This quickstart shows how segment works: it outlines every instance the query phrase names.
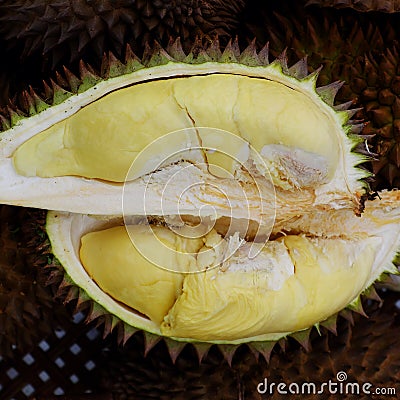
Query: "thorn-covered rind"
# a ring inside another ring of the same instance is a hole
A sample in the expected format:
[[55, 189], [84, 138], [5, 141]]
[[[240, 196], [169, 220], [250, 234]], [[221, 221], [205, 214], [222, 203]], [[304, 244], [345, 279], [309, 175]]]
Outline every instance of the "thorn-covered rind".
[[392, 13], [396, 13], [400, 12], [400, 0], [370, 0], [366, 1], [354, 0], [308, 0], [305, 6], [314, 6], [316, 5], [322, 7], [349, 8], [353, 9], [359, 12], [375, 12]]
[[154, 46], [150, 47], [149, 44], [146, 45], [145, 50], [143, 57], [143, 62], [146, 66], [150, 68], [156, 66], [163, 65], [174, 61], [173, 59], [161, 45], [155, 41]]
[[239, 58], [239, 62], [245, 65], [251, 66], [255, 66], [260, 65], [260, 60], [257, 54], [257, 49], [255, 43], [255, 38], [244, 51], [240, 54]]
[[224, 63], [237, 63], [240, 56], [240, 52], [237, 40], [232, 44], [232, 41], [230, 40], [224, 50], [219, 60], [217, 61]]
[[247, 345], [249, 346], [249, 347], [255, 355], [261, 354], [264, 358], [267, 363], [269, 362], [271, 355], [272, 351], [277, 343], [277, 342], [270, 341], [266, 341], [264, 342], [253, 342]]
[[36, 109], [34, 100], [27, 90], [24, 90], [22, 94], [22, 98], [21, 102], [22, 106], [26, 113], [30, 116], [37, 114], [37, 110]]
[[334, 106], [334, 101], [337, 94], [341, 87], [343, 86], [344, 82], [340, 82], [338, 81], [327, 85], [319, 87], [316, 90], [317, 92], [326, 103], [331, 106]]
[[151, 349], [155, 347], [157, 343], [159, 343], [162, 338], [160, 337], [162, 336], [155, 335], [151, 333], [145, 331], [143, 332], [144, 338], [144, 344], [145, 342], [144, 349], [144, 355], [146, 356], [149, 352]]
[[118, 329], [118, 343], [124, 346], [129, 339], [135, 334], [139, 331], [135, 328], [129, 325], [122, 323], [121, 323], [117, 325]]
[[199, 342], [197, 343], [193, 343], [193, 346], [195, 350], [198, 357], [199, 363], [201, 363], [204, 358], [208, 353], [212, 345], [213, 344], [207, 343], [203, 343]]
[[226, 344], [222, 344], [218, 346], [223, 355], [225, 359], [229, 366], [232, 366], [232, 361], [235, 354], [239, 346], [235, 345]]
[[60, 104], [74, 94], [64, 89], [55, 82], [52, 80], [50, 80], [52, 86], [53, 94], [52, 105], [55, 105]]
[[260, 65], [264, 65], [265, 66], [270, 64], [269, 57], [269, 43], [266, 43], [264, 47], [262, 48], [258, 54], [258, 58], [260, 62]]
[[82, 60], [79, 65], [80, 77], [82, 82], [78, 88], [78, 93], [81, 93], [96, 85], [101, 79], [101, 77], [93, 72], [91, 68], [86, 65]]
[[[305, 79], [307, 76], [309, 72], [308, 73], [307, 57], [304, 57], [297, 62], [297, 63], [290, 67], [288, 71], [290, 75], [300, 80]], [[319, 94], [318, 90], [317, 91]]]
[[222, 54], [221, 52], [221, 48], [218, 37], [215, 37], [211, 42], [207, 49], [206, 48], [206, 52], [209, 57], [211, 61], [218, 62], [221, 58]]
[[181, 353], [188, 343], [184, 342], [179, 342], [172, 340], [168, 338], [164, 338], [164, 340], [168, 348], [169, 354], [171, 358], [173, 364], [174, 364]]
[[337, 319], [338, 315], [336, 314], [321, 322], [320, 321], [319, 325], [325, 328], [329, 331], [336, 335], [337, 333]]
[[143, 68], [144, 68], [144, 66], [141, 62], [139, 58], [134, 54], [130, 46], [128, 45], [126, 46], [125, 57], [126, 73], [131, 73]]
[[182, 47], [181, 42], [179, 37], [175, 40], [171, 37], [168, 45], [167, 50], [167, 51], [173, 59], [179, 62], [184, 62], [186, 55]]
[[290, 336], [298, 342], [299, 342], [304, 349], [308, 352], [311, 350], [310, 337], [311, 329], [307, 329], [305, 330], [296, 332], [291, 334]]
[[39, 113], [43, 111], [49, 107], [49, 104], [45, 102], [45, 100], [40, 97], [33, 89], [31, 86], [29, 89], [30, 94], [33, 99], [35, 107], [37, 113]]
[[18, 124], [19, 122], [20, 121], [25, 118], [25, 116], [21, 111], [10, 106], [7, 106], [7, 110], [10, 117], [10, 123], [11, 127], [12, 127]]

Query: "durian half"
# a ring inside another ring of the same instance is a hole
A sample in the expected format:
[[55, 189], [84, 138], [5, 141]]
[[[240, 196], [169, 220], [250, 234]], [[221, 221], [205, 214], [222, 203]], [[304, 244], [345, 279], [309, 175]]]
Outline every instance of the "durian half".
[[129, 53], [125, 65], [111, 58], [105, 67], [108, 76], [102, 78], [85, 69], [80, 80], [68, 73], [70, 93], [53, 82], [51, 107], [34, 93], [26, 93], [28, 118], [22, 112], [10, 111], [10, 120], [2, 118], [6, 130], [0, 134], [0, 199], [2, 203], [49, 209], [47, 228], [53, 254], [65, 269], [67, 282], [106, 313], [130, 327], [183, 341], [226, 343], [275, 340], [290, 333], [306, 329], [325, 320], [350, 304], [384, 272], [395, 270], [392, 262], [399, 244], [398, 193], [385, 194], [382, 202], [368, 202], [366, 214], [359, 218], [368, 173], [357, 166], [367, 158], [354, 150], [361, 141], [356, 134], [360, 127], [352, 122], [348, 104], [333, 107], [334, 98], [340, 83], [316, 89], [317, 72], [309, 76], [305, 59], [288, 69], [284, 56], [269, 64], [267, 48], [257, 53], [253, 44], [241, 54], [233, 43], [221, 53], [217, 43], [186, 55], [175, 41], [166, 51], [159, 48], [140, 61]]

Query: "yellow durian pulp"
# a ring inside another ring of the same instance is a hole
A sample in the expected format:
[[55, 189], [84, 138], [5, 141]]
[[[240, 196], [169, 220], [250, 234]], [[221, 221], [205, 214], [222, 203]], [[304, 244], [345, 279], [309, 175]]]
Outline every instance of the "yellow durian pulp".
[[[189, 238], [178, 231], [174, 232], [164, 226], [157, 226], [152, 229], [145, 228], [140, 225], [111, 228], [88, 234], [82, 238], [80, 252], [82, 263], [93, 280], [110, 296], [146, 316], [157, 325], [160, 333], [166, 336], [204, 341], [233, 341], [245, 338], [273, 337], [307, 328], [330, 317], [351, 303], [368, 286], [377, 269], [377, 263], [386, 262], [383, 254], [385, 229], [390, 231], [390, 224], [398, 222], [398, 217], [389, 219], [374, 227], [382, 232], [368, 234], [364, 231], [370, 223], [372, 228], [376, 222], [372, 213], [364, 218], [355, 217], [349, 209], [346, 213], [332, 211], [329, 219], [332, 224], [331, 236], [322, 237], [312, 234], [291, 234], [261, 243], [243, 242], [237, 234], [223, 238], [213, 230], [198, 238]], [[342, 228], [346, 219], [350, 222], [349, 232]], [[304, 224], [315, 223], [319, 217], [313, 216], [314, 220]]]
[[[360, 292], [369, 278], [374, 258], [381, 240], [374, 238], [359, 242], [344, 241], [339, 239], [311, 240], [304, 237], [289, 236], [275, 243], [268, 243], [256, 259], [250, 260], [242, 255], [237, 262], [233, 261], [226, 269], [213, 269], [201, 274], [193, 274], [185, 278], [181, 295], [166, 317], [161, 327], [161, 331], [168, 336], [187, 337], [203, 340], [232, 340], [269, 334], [291, 332], [307, 328], [345, 308]], [[279, 273], [284, 276], [278, 280]]]
[[[89, 233], [82, 237], [82, 244], [80, 254], [82, 262], [90, 276], [94, 279], [103, 290], [119, 301], [147, 316], [157, 323], [161, 322], [180, 294], [184, 276], [179, 272], [188, 272], [196, 269], [196, 261], [194, 256], [203, 245], [202, 239], [184, 239], [170, 231], [161, 227], [153, 227], [150, 231], [143, 226], [130, 226], [127, 230], [122, 225], [108, 229]], [[134, 246], [130, 235], [134, 235], [136, 247]], [[143, 254], [151, 255], [151, 260], [146, 259]]]
[[[136, 161], [128, 179], [134, 179], [150, 172], [157, 166], [145, 164], [151, 158], [157, 158], [161, 149], [155, 147], [152, 155], [143, 160], [136, 160], [139, 153], [155, 140], [172, 132], [195, 127], [199, 129], [188, 135], [187, 143], [182, 143], [182, 135], [171, 136], [162, 150], [167, 155], [189, 147], [216, 148], [222, 152], [202, 152], [200, 159], [232, 172], [234, 160], [244, 149], [223, 138], [219, 140], [215, 129], [223, 130], [241, 138], [261, 154], [266, 145], [278, 145], [278, 151], [295, 152], [299, 155], [291, 167], [298, 169], [295, 164], [316, 164], [317, 174], [314, 184], [325, 182], [331, 178], [337, 166], [340, 148], [337, 137], [332, 132], [332, 124], [336, 124], [331, 115], [325, 113], [315, 101], [305, 93], [271, 80], [230, 74], [215, 74], [207, 76], [194, 76], [141, 83], [111, 93], [86, 106], [73, 115], [59, 122], [28, 140], [17, 149], [13, 156], [14, 167], [19, 174], [27, 176], [51, 177], [71, 175], [114, 182], [124, 182], [133, 162]], [[266, 158], [266, 163], [278, 185], [287, 185], [287, 178], [279, 176], [282, 172], [274, 166], [276, 160]], [[182, 153], [176, 158], [192, 158], [199, 163], [199, 156]]]

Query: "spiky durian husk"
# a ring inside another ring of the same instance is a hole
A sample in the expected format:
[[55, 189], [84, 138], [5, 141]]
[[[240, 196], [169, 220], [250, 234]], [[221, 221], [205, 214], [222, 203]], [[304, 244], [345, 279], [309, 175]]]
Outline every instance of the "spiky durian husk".
[[37, 233], [35, 224], [30, 215], [30, 210], [17, 207], [5, 206], [0, 206], [0, 356], [8, 358], [12, 356], [14, 351], [26, 351], [41, 338], [50, 333], [58, 318], [66, 315], [64, 310], [54, 302], [52, 290], [45, 287], [46, 276], [41, 272], [35, 269], [32, 265], [36, 256], [32, 252], [32, 248], [26, 240], [32, 230]]
[[372, 170], [376, 177], [374, 187], [378, 189], [393, 187], [400, 187], [400, 146], [399, 142], [400, 134], [400, 70], [398, 45], [385, 50], [382, 54], [371, 53], [362, 58], [358, 58], [353, 66], [348, 69], [349, 81], [349, 89], [357, 96], [358, 102], [363, 108], [361, 116], [368, 122], [363, 131], [364, 134], [369, 136], [368, 142], [372, 152], [377, 153], [377, 159], [372, 162]]
[[6, 97], [0, 98], [0, 106], [7, 104], [7, 100], [13, 97], [28, 85], [40, 86], [42, 80], [47, 79], [56, 69], [65, 65], [76, 74], [78, 73], [78, 60], [82, 59], [99, 68], [103, 54], [110, 51], [119, 56], [123, 54], [128, 43], [138, 54], [142, 54], [146, 42], [156, 40], [166, 46], [170, 37], [180, 37], [184, 46], [188, 49], [197, 35], [220, 36], [221, 40], [235, 34], [245, 2], [244, 1], [198, 0], [161, 1], [149, 0], [89, 1], [91, 0], [66, 1], [30, 0], [26, 1], [2, 0], [0, 4], [0, 41], [3, 40], [5, 49], [2, 55], [3, 62], [0, 69], [5, 71], [9, 86]]
[[[391, 45], [397, 40], [398, 34], [395, 29], [396, 16], [391, 16], [387, 18], [380, 16], [372, 18], [368, 15], [359, 15], [342, 10], [306, 9], [290, 2], [284, 3], [277, 13], [271, 13], [267, 7], [260, 10], [246, 21], [249, 32], [248, 36], [254, 35], [260, 44], [269, 40], [271, 53], [275, 55], [281, 53], [284, 49], [288, 49], [288, 57], [301, 58], [307, 56], [308, 66], [313, 69], [323, 66], [318, 83], [325, 84], [338, 80], [345, 82], [337, 97], [337, 101], [348, 101], [356, 97], [349, 86], [351, 77], [349, 73], [356, 60], [373, 51], [379, 52]], [[295, 8], [295, 13], [290, 13], [291, 6]]]
[[[373, 17], [367, 14], [359, 14], [351, 13], [346, 10], [330, 10], [310, 8], [305, 8], [291, 0], [284, 2], [275, 11], [266, 6], [254, 10], [246, 20], [246, 25], [249, 30], [248, 37], [255, 36], [259, 44], [269, 41], [271, 51], [275, 56], [285, 49], [291, 50], [287, 54], [295, 58], [307, 56], [310, 68], [318, 68], [322, 63], [324, 67], [319, 79], [320, 84], [328, 83], [345, 77], [342, 71], [349, 67], [357, 57], [362, 56], [374, 50], [380, 51], [394, 43], [398, 37], [398, 33], [396, 29], [397, 16], [378, 15]], [[346, 94], [351, 96], [351, 91]]]
[[85, 0], [73, 1], [42, 1], [38, 0], [20, 1], [5, 0], [0, 3], [1, 26], [0, 30], [11, 46], [20, 45], [24, 48], [20, 57], [24, 58], [40, 52], [52, 59], [53, 66], [61, 61], [75, 60], [85, 54], [86, 58], [91, 54], [100, 59], [104, 52], [112, 51], [119, 56], [128, 42], [135, 50], [141, 49], [146, 41], [152, 40], [165, 41], [171, 36], [181, 38], [183, 42], [194, 38], [197, 34], [228, 35], [238, 24], [239, 16], [244, 6], [244, 1], [194, 0], [165, 1], [143, 0], [123, 0], [116, 2], [108, 0], [99, 2]]
[[400, 0], [309, 0], [306, 5], [318, 5], [322, 7], [352, 8], [357, 11], [364, 12], [369, 12], [373, 11], [389, 13], [394, 13], [400, 11]]
[[[395, 304], [398, 300], [398, 294], [387, 294], [381, 310], [378, 303], [368, 305], [367, 311], [370, 316], [369, 320], [357, 315], [354, 322], [339, 318], [338, 336], [331, 333], [319, 337], [316, 333], [311, 339], [312, 351], [307, 352], [294, 341], [288, 341], [284, 345], [275, 347], [268, 362], [262, 358], [257, 358], [245, 345], [239, 348], [228, 364], [221, 352], [216, 346], [212, 347], [199, 364], [194, 349], [188, 346], [173, 363], [166, 347], [161, 342], [144, 356], [145, 344], [140, 336], [136, 337], [129, 342], [124, 350], [114, 347], [106, 350], [107, 364], [103, 371], [103, 387], [112, 392], [116, 400], [128, 398], [155, 399], [205, 399], [209, 398], [222, 399], [259, 399], [266, 398], [279, 399], [283, 397], [275, 390], [273, 395], [262, 395], [257, 392], [257, 385], [267, 377], [269, 383], [294, 383], [313, 382], [317, 384], [336, 380], [336, 374], [343, 370], [348, 376], [347, 382], [370, 383], [375, 386], [400, 387], [400, 356], [398, 351], [400, 327], [399, 311]], [[337, 399], [338, 394], [329, 394], [327, 389], [323, 398]]]
[[[7, 69], [0, 67], [0, 105], [2, 104], [6, 104], [8, 100], [9, 96], [9, 74], [7, 73]], [[5, 46], [4, 42], [0, 40], [0, 52], [5, 55]]]

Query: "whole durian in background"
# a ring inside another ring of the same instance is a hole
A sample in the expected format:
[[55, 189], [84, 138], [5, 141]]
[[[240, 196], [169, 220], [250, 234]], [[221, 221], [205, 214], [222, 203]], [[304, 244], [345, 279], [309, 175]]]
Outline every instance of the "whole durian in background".
[[42, 79], [47, 79], [50, 74], [65, 65], [77, 74], [78, 68], [78, 61], [82, 58], [96, 67], [100, 67], [102, 56], [110, 51], [121, 59], [128, 43], [137, 54], [142, 54], [146, 42], [158, 41], [166, 46], [170, 38], [180, 37], [184, 47], [188, 50], [191, 46], [197, 35], [220, 36], [220, 40], [225, 40], [236, 32], [244, 6], [244, 1], [192, 0], [167, 1], [161, 0], [140, 0], [96, 1], [86, 0], [70, 1], [32, 0], [26, 1], [0, 0], [0, 48], [4, 46], [7, 56], [0, 69], [7, 73], [10, 89], [0, 98], [3, 102], [23, 89], [29, 84], [38, 85]]
[[[270, 49], [275, 55], [287, 48], [289, 53], [298, 57], [307, 56], [309, 65], [315, 68], [323, 65], [319, 80], [320, 85], [337, 80], [345, 81], [343, 88], [338, 92], [337, 101], [354, 101], [354, 107], [361, 108], [354, 118], [367, 122], [363, 131], [371, 152], [378, 155], [377, 160], [373, 161], [369, 168], [377, 176], [371, 185], [375, 188], [380, 189], [400, 186], [400, 165], [398, 155], [398, 140], [399, 96], [398, 83], [399, 77], [398, 60], [399, 16], [398, 3], [393, 1], [343, 2], [322, 1], [308, 2], [309, 6], [305, 8], [297, 2], [288, 1], [281, 2], [274, 13], [265, 5], [256, 10], [245, 20], [251, 35], [255, 35], [261, 43], [266, 40], [270, 40]], [[349, 6], [362, 7], [369, 13], [357, 13]], [[377, 13], [384, 9], [392, 9], [392, 13]], [[318, 8], [316, 3], [330, 8]]]
[[4, 358], [12, 357], [16, 350], [20, 354], [24, 351], [28, 351], [31, 347], [44, 337], [50, 334], [61, 319], [68, 318], [63, 307], [55, 302], [53, 298], [54, 292], [44, 284], [48, 278], [43, 270], [32, 268], [37, 257], [35, 243], [30, 243], [31, 237], [35, 242], [39, 233], [37, 225], [30, 217], [30, 210], [21, 208], [1, 205], [0, 210], [0, 310], [0, 355]]
[[365, 12], [375, 12], [373, 11], [388, 13], [394, 13], [400, 11], [400, 2], [397, 0], [309, 0], [306, 5], [318, 5], [322, 7], [350, 8], [358, 11]]

